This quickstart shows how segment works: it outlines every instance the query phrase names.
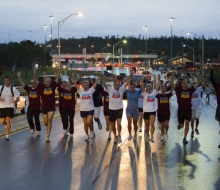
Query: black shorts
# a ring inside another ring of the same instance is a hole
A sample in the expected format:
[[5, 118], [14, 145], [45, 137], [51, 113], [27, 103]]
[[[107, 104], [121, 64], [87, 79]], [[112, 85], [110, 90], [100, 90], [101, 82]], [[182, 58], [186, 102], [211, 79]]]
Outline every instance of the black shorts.
[[83, 119], [84, 118], [90, 115], [93, 116], [94, 114], [94, 110], [89, 110], [91, 111], [80, 111], [80, 115]]
[[13, 118], [14, 114], [14, 108], [0, 108], [0, 118], [4, 118], [8, 117]]
[[41, 110], [43, 114], [47, 114], [49, 112], [55, 112], [56, 108], [54, 107], [47, 107], [45, 108], [41, 108]]
[[114, 122], [118, 119], [122, 119], [123, 112], [123, 108], [117, 110], [113, 110], [109, 109], [109, 120], [110, 122]]
[[192, 113], [191, 108], [187, 110], [178, 110], [178, 118], [179, 124], [183, 124], [185, 120], [191, 121], [192, 115]]
[[215, 119], [220, 122], [220, 106], [217, 106], [216, 111]]
[[169, 122], [170, 118], [170, 114], [158, 114], [157, 116], [158, 118], [159, 123], [160, 122], [164, 122], [168, 120]]
[[143, 113], [143, 108], [140, 108], [139, 106], [138, 111], [142, 113]]
[[145, 119], [143, 120], [149, 120], [151, 114], [152, 115], [156, 115], [156, 112], [144, 112], [143, 118]]
[[104, 116], [109, 116], [109, 109], [108, 111], [104, 110]]

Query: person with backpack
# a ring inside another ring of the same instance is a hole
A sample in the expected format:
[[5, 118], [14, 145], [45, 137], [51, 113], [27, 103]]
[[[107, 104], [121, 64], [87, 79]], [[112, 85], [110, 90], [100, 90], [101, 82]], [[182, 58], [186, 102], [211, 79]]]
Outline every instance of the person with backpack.
[[[35, 127], [36, 125], [37, 135], [38, 136], [40, 136], [41, 127], [40, 122], [40, 118], [41, 109], [40, 94], [40, 90], [39, 86], [35, 83], [34, 79], [31, 79], [31, 83], [30, 86], [25, 84], [21, 78], [21, 74], [20, 70], [17, 74], [19, 82], [24, 88], [28, 93], [29, 103], [27, 110], [27, 118], [30, 128], [30, 135], [33, 135], [35, 131]], [[36, 74], [36, 70], [34, 70], [34, 75]], [[34, 119], [35, 122], [33, 122], [33, 117]]]
[[9, 140], [9, 138], [11, 127], [11, 119], [13, 118], [14, 114], [15, 105], [20, 99], [20, 95], [17, 89], [11, 85], [11, 77], [7, 76], [5, 77], [4, 78], [4, 83], [0, 88], [0, 121], [4, 126], [5, 124], [6, 132], [5, 140]]

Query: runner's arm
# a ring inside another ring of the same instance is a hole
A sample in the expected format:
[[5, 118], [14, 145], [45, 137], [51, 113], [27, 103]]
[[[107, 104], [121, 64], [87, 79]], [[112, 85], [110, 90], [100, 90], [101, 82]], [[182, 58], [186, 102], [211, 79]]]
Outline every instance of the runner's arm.
[[142, 91], [143, 93], [145, 90], [145, 88], [143, 82], [145, 78], [145, 77], [144, 75], [141, 79], [140, 83]]
[[107, 91], [106, 77], [106, 75], [103, 76], [102, 84]]
[[127, 82], [123, 84], [125, 89], [126, 89], [126, 87], [130, 84], [131, 80], [131, 74], [128, 78]]
[[197, 81], [195, 87], [196, 90], [200, 84], [200, 72], [198, 71], [196, 71], [196, 77]]
[[77, 89], [78, 92], [79, 89], [79, 85], [78, 87], [77, 83], [75, 79], [75, 76], [74, 72], [73, 72], [71, 77], [76, 89]]
[[24, 87], [25, 85], [22, 79], [21, 78], [21, 73], [20, 70], [17, 74], [18, 78], [20, 84]]
[[55, 81], [58, 85], [59, 84], [60, 76], [60, 69], [57, 69], [57, 77]]
[[156, 90], [159, 91], [160, 87], [160, 74], [158, 74], [158, 83], [156, 87]]
[[176, 73], [172, 72], [172, 77], [171, 75], [172, 78], [171, 83], [171, 87], [174, 91], [176, 87], [174, 83], [174, 74]]
[[36, 85], [37, 87], [39, 85], [39, 81], [37, 80], [36, 73], [36, 71], [38, 70], [34, 69], [33, 78]]
[[93, 87], [95, 90], [98, 83], [99, 82], [101, 77], [101, 73], [99, 73], [99, 75], [94, 84], [93, 83]]

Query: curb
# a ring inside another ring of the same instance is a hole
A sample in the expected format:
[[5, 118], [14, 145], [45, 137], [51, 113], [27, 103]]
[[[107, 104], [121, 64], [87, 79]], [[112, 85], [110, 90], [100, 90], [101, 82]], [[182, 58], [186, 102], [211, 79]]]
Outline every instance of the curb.
[[[15, 132], [21, 131], [25, 129], [29, 128], [29, 125], [22, 127], [12, 130], [11, 130], [10, 134], [17, 133]], [[60, 118], [60, 115], [58, 115], [54, 117], [52, 118], [54, 119]], [[6, 135], [6, 133], [2, 133], [1, 135], [0, 133], [0, 138]], [[76, 109], [75, 110], [75, 111], [79, 111], [81, 109], [78, 108]], [[39, 122], [42, 124], [43, 122], [43, 120]]]

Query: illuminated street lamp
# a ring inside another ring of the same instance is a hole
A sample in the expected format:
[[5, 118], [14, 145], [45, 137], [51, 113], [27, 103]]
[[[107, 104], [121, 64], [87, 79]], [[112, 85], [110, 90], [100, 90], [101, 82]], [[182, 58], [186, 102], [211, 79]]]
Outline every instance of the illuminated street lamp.
[[[48, 26], [49, 25], [44, 25], [45, 35], [45, 45], [44, 43], [45, 49], [45, 62], [44, 67], [45, 65], [45, 71], [46, 69], [46, 30]], [[43, 65], [42, 67], [42, 73], [43, 71]]]
[[[114, 64], [114, 57], [115, 57], [114, 53], [114, 49], [119, 43], [124, 42], [122, 43], [127, 43], [127, 41], [126, 40], [122, 40], [113, 45], [113, 66]], [[121, 53], [121, 60], [122, 58], [122, 51]]]
[[175, 18], [171, 17], [169, 19], [171, 22], [171, 63], [173, 63], [172, 60], [173, 56], [172, 58], [173, 55], [172, 48], [172, 24], [174, 19], [175, 21]]
[[67, 19], [74, 15], [78, 16], [82, 16], [82, 14], [80, 13], [75, 13], [77, 14], [72, 14], [60, 21], [58, 21], [58, 58], [59, 70], [60, 68], [60, 27], [64, 24]]
[[202, 64], [201, 62], [202, 70], [202, 78], [204, 78], [204, 35], [201, 36], [195, 33], [189, 32], [188, 31], [187, 35], [194, 34], [194, 35], [199, 37], [201, 39], [202, 45], [202, 62], [201, 60]]
[[188, 47], [193, 50], [193, 73], [195, 76], [195, 69], [194, 71], [195, 67], [194, 56], [194, 48], [188, 45], [184, 44], [183, 47]]

